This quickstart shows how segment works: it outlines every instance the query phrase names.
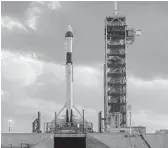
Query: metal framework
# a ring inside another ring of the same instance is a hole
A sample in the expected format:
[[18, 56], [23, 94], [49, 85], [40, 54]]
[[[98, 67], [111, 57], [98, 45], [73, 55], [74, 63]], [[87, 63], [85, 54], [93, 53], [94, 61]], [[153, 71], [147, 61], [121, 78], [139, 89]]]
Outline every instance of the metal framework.
[[73, 126], [69, 127], [67, 124], [63, 124], [66, 122], [64, 122], [65, 120], [63, 122], [63, 123], [59, 123], [58, 119], [59, 121], [60, 119], [59, 120], [58, 115], [55, 111], [55, 116], [54, 120], [53, 120], [50, 122], [46, 122], [44, 126], [44, 132], [47, 133], [53, 133], [57, 134], [66, 133], [72, 134], [77, 133], [82, 133], [93, 132], [93, 124], [91, 122], [87, 122], [85, 119], [84, 114], [84, 109], [81, 115], [82, 115], [82, 121], [80, 120], [74, 120], [74, 122]]
[[134, 31], [134, 29], [127, 29], [126, 21], [126, 17], [122, 16], [116, 16], [116, 15], [112, 17], [106, 17], [105, 22], [105, 54], [104, 75], [104, 107], [105, 129], [112, 128], [122, 128], [127, 126], [127, 121], [126, 114], [127, 110], [126, 107], [127, 103], [126, 98], [126, 46], [131, 44], [135, 41], [134, 40], [135, 35], [140, 35], [139, 31]]
[[33, 121], [32, 126], [32, 132], [35, 133], [41, 133], [41, 128], [40, 130], [41, 124], [40, 125], [41, 121], [41, 114], [42, 113], [38, 112], [38, 118]]

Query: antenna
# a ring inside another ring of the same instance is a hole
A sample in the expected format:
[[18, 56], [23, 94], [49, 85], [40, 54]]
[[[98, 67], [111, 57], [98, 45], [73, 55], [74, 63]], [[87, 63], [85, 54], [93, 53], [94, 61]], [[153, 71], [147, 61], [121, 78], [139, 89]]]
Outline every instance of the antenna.
[[117, 5], [117, 1], [114, 1], [114, 15], [117, 15], [118, 11]]

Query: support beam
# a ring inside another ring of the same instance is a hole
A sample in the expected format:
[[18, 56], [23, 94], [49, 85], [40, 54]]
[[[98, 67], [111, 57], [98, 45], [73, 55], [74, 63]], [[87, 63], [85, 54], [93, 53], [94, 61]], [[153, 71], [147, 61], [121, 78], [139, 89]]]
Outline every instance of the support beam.
[[55, 129], [55, 133], [54, 131], [55, 135], [57, 131], [57, 113], [55, 111], [55, 127], [54, 125]]
[[37, 132], [40, 133], [41, 133], [41, 114], [42, 113], [38, 112], [38, 116], [37, 127]]
[[102, 113], [101, 110], [98, 114], [98, 132], [100, 132], [101, 134], [102, 130]]
[[83, 110], [83, 133], [85, 130], [85, 123], [84, 112], [84, 108]]

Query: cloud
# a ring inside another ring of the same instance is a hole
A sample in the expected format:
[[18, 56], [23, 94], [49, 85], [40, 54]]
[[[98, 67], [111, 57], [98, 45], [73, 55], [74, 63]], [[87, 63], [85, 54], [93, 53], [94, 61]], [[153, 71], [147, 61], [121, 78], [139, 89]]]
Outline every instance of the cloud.
[[[36, 56], [31, 54], [25, 55], [11, 52], [7, 50], [2, 50], [2, 89], [6, 89], [10, 94], [8, 97], [2, 96], [2, 115], [4, 120], [7, 116], [11, 116], [15, 118], [15, 120], [21, 120], [18, 118], [24, 118], [26, 115], [30, 121], [27, 122], [32, 123], [32, 117], [37, 111], [41, 111], [45, 119], [43, 120], [51, 121], [53, 118], [54, 111], [58, 112], [61, 108], [65, 102], [65, 79], [64, 75], [65, 69], [64, 65], [49, 63], [42, 61], [37, 61]], [[76, 77], [74, 81], [78, 81], [80, 79], [86, 79], [90, 77], [94, 74], [99, 73], [91, 67], [89, 72], [89, 67], [80, 65], [75, 68], [75, 72], [79, 73], [80, 77]], [[75, 106], [81, 111], [84, 107], [86, 110], [86, 118], [93, 122], [97, 123], [97, 120], [93, 120], [95, 117], [95, 108], [92, 109], [92, 105], [87, 106], [80, 101], [75, 101]], [[86, 83], [85, 81], [80, 81], [76, 84], [81, 87], [75, 87], [75, 92], [78, 92], [79, 89], [87, 89]], [[83, 98], [85, 92], [81, 94], [76, 93], [75, 99], [80, 98], [85, 102], [89, 103], [86, 99], [90, 100], [93, 98], [91, 93], [89, 98]], [[88, 89], [95, 89], [97, 83], [92, 86], [92, 82], [88, 81], [91, 86]], [[18, 126], [15, 130], [19, 130]], [[5, 126], [4, 122], [2, 126]], [[27, 129], [21, 129], [25, 131]], [[84, 72], [82, 69], [83, 66]], [[79, 95], [83, 95], [82, 97]], [[28, 129], [30, 130], [30, 126]]]
[[39, 1], [35, 2], [30, 2], [27, 9], [25, 10], [23, 18], [25, 19], [20, 18], [20, 19], [14, 17], [8, 16], [3, 16], [1, 20], [1, 26], [2, 28], [6, 28], [10, 30], [14, 30], [16, 28], [20, 29], [26, 32], [28, 32], [28, 27], [36, 31], [39, 18], [49, 10], [55, 11], [56, 10], [60, 8], [61, 8], [61, 6], [60, 2], [56, 1], [52, 1], [46, 2]]
[[133, 107], [135, 111], [141, 110], [145, 110], [147, 109], [153, 112], [153, 113], [162, 114], [166, 114], [168, 113], [166, 104], [168, 103], [167, 96], [168, 98], [168, 90], [167, 92], [168, 84], [168, 80], [159, 78], [152, 80], [144, 80], [143, 80], [132, 76], [128, 77], [128, 83], [127, 87], [128, 93], [127, 99], [129, 102], [129, 103], [133, 104]]
[[26, 13], [28, 20], [27, 18], [26, 23], [28, 26], [29, 27], [34, 30], [36, 30], [37, 20], [40, 16], [41, 12], [39, 8], [37, 7], [31, 7], [30, 9], [29, 7]]
[[[37, 54], [42, 60], [45, 60], [52, 61], [48, 55], [53, 48], [51, 48], [53, 44], [59, 44], [59, 42], [56, 43], [55, 36], [52, 36], [51, 33], [55, 32], [55, 30], [53, 30], [53, 26], [55, 27], [57, 22], [53, 23], [52, 25], [53, 20], [57, 19], [58, 18], [52, 15], [57, 15], [56, 11], [60, 8], [61, 8], [61, 6], [60, 2], [53, 2], [20, 2], [3, 2], [3, 8], [6, 12], [2, 17], [2, 48], [8, 49], [12, 51], [23, 52], [33, 52]], [[56, 57], [54, 55], [54, 60], [58, 60], [59, 61], [60, 56], [57, 52]], [[17, 8], [17, 10], [16, 11], [12, 8]], [[50, 34], [50, 36], [48, 39], [48, 34]], [[10, 13], [7, 13], [7, 9], [8, 11]]]
[[1, 89], [1, 100], [3, 101], [7, 101], [8, 100], [7, 97], [10, 97], [10, 94], [7, 90]]
[[48, 2], [48, 8], [53, 9], [51, 10], [55, 10], [61, 7], [60, 2], [56, 1], [51, 1], [53, 2]]
[[[44, 120], [49, 121], [53, 119], [54, 113], [55, 111], [59, 111], [65, 102], [65, 94], [66, 90], [65, 85], [65, 65], [58, 63], [47, 62], [38, 60], [36, 54], [17, 54], [7, 50], [2, 50], [2, 89], [8, 91], [10, 95], [2, 95], [2, 115], [6, 117], [11, 114], [19, 120], [19, 117], [28, 116], [29, 118], [29, 122], [33, 121], [32, 117], [36, 112], [40, 110], [44, 116]], [[145, 80], [129, 75], [127, 83], [128, 92], [127, 99], [128, 103], [132, 105], [133, 119], [134, 125], [140, 125], [147, 126], [149, 132], [159, 128], [166, 128], [167, 100], [168, 94], [167, 90], [168, 86], [168, 80], [159, 78], [151, 80]], [[90, 66], [84, 65], [74, 65], [74, 104], [80, 111], [84, 108], [86, 111], [86, 118], [94, 123], [95, 127], [97, 127], [97, 112], [103, 109], [103, 71], [102, 65], [94, 65]], [[10, 113], [8, 112], [10, 107]], [[157, 124], [153, 124], [153, 122]]]
[[2, 74], [4, 78], [10, 81], [20, 82], [26, 85], [33, 83], [36, 79], [42, 67], [42, 64], [36, 60], [35, 59], [26, 57], [18, 53], [16, 54], [9, 51], [3, 50], [2, 51]]
[[157, 91], [160, 87], [161, 90], [166, 89], [168, 88], [168, 80], [160, 78], [156, 78], [152, 80], [144, 80], [141, 78], [136, 78], [132, 76], [128, 78], [130, 85], [131, 85], [131, 84], [136, 86], [137, 88], [142, 89], [153, 89], [151, 90], [157, 89]]
[[86, 87], [92, 89], [94, 89], [94, 87], [97, 91], [97, 87], [101, 86], [101, 81], [99, 81], [101, 76], [101, 72], [95, 68], [94, 68], [90, 66], [85, 67], [83, 66], [76, 66], [78, 67], [74, 68], [74, 83], [81, 84], [82, 84]]
[[61, 7], [61, 5], [59, 1], [47, 1], [49, 2], [45, 1], [37, 1], [34, 3], [40, 3], [42, 5], [47, 7], [52, 10], [55, 10]]
[[[75, 38], [74, 43], [74, 58], [76, 62], [81, 63], [87, 62], [91, 64], [94, 61], [103, 63], [104, 43], [103, 33], [104, 31], [104, 25], [103, 20], [105, 16], [105, 9], [106, 11], [109, 4], [105, 2], [101, 8], [95, 6], [95, 13], [91, 13], [94, 6], [88, 7], [88, 12], [83, 5], [77, 2], [69, 3], [64, 2], [64, 7], [62, 7], [60, 12], [59, 9], [55, 9], [55, 11], [48, 7], [48, 2], [30, 2], [25, 5], [24, 2], [8, 2], [8, 5], [3, 5], [4, 9], [10, 14], [13, 15], [16, 10], [19, 15], [19, 20], [23, 18], [22, 22], [25, 20], [35, 20], [32, 26], [32, 28], [36, 28], [36, 32], [32, 29], [26, 28], [29, 30], [29, 34], [24, 35], [20, 35], [19, 33], [12, 35], [2, 34], [2, 47], [7, 48], [13, 49], [17, 47], [17, 50], [27, 50], [31, 50], [37, 53], [42, 53], [43, 57], [42, 56], [43, 60], [53, 61], [51, 62], [63, 61], [63, 49], [64, 35], [66, 27], [70, 22], [74, 30], [74, 34]], [[121, 3], [123, 13], [127, 14], [127, 23], [132, 26], [136, 27], [143, 30], [142, 37], [136, 39], [135, 43], [128, 48], [127, 53], [127, 70], [135, 75], [144, 79], [152, 79], [156, 76], [161, 76], [162, 78], [166, 78], [168, 72], [166, 66], [167, 61], [168, 49], [166, 42], [168, 21], [167, 20], [167, 11], [166, 6], [162, 1], [157, 4], [150, 2], [150, 4], [144, 5], [147, 3], [140, 3], [134, 4], [131, 2], [126, 4]], [[36, 8], [41, 11], [34, 15], [29, 12], [28, 8]], [[140, 18], [143, 14], [147, 14], [147, 16], [143, 22]], [[80, 12], [78, 13], [78, 21], [76, 21], [76, 12]], [[29, 15], [25, 16], [24, 11], [28, 11]], [[138, 11], [135, 13], [133, 13], [133, 8]], [[155, 16], [158, 16], [157, 22], [156, 23]], [[155, 38], [155, 36], [159, 36], [159, 39]], [[37, 19], [30, 19], [33, 18], [37, 16]], [[97, 18], [96, 21], [92, 18]], [[150, 12], [147, 11], [151, 8]], [[143, 12], [139, 11], [143, 9]], [[87, 24], [85, 22], [91, 22]], [[32, 48], [30, 49], [30, 44]], [[51, 4], [55, 2], [51, 2]], [[26, 24], [22, 23], [26, 26]], [[150, 28], [147, 26], [151, 26]]]
[[60, 3], [58, 1], [48, 2], [38, 1], [36, 2], [31, 2], [29, 7], [25, 13], [26, 17], [27, 18], [26, 23], [28, 26], [29, 27], [34, 30], [36, 31], [37, 27], [36, 29], [37, 26], [38, 20], [39, 19], [41, 15], [47, 11], [47, 8], [53, 10], [55, 10], [61, 7]]
[[6, 28], [10, 30], [12, 30], [16, 28], [20, 29], [26, 32], [27, 32], [27, 30], [25, 26], [19, 21], [15, 18], [9, 17], [10, 16], [5, 16], [1, 18], [1, 26], [2, 28]]
[[132, 119], [132, 123], [134, 127], [134, 125], [139, 125], [147, 127], [147, 132], [155, 132], [157, 130], [163, 129], [167, 129], [168, 127], [168, 119], [167, 115], [163, 115], [154, 113], [149, 110], [141, 110], [137, 113], [135, 113]]
[[157, 78], [152, 80], [144, 80], [140, 78], [138, 78], [134, 76], [129, 76], [128, 79], [128, 83], [127, 87], [128, 91], [127, 99], [128, 103], [132, 105], [132, 119], [133, 125], [139, 125], [146, 126], [148, 132], [155, 132], [156, 130], [168, 128], [168, 120], [167, 116], [168, 112], [167, 109], [168, 99], [167, 101], [168, 95], [168, 90], [167, 92], [168, 84], [168, 80], [166, 79]]

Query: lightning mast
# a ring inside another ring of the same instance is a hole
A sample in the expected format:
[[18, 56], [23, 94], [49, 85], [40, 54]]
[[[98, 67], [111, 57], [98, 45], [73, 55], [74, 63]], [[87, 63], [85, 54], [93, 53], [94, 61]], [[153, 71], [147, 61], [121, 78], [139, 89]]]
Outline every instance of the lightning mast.
[[127, 28], [126, 20], [126, 16], [119, 16], [118, 13], [117, 3], [115, 0], [114, 5], [113, 16], [106, 17], [105, 20], [105, 54], [104, 75], [104, 118], [105, 130], [108, 130], [110, 128], [123, 128], [127, 126], [127, 118], [126, 112], [127, 112], [126, 108], [127, 104], [126, 97], [127, 96], [126, 91], [126, 47], [134, 42], [135, 35], [136, 36], [140, 36], [141, 32], [138, 30], [131, 29]]
[[8, 122], [8, 129], [9, 133], [12, 133], [12, 119], [13, 118], [9, 117]]
[[[13, 121], [11, 117], [9, 117], [8, 122], [8, 130], [9, 134], [13, 133], [12, 132], [12, 123]], [[11, 145], [12, 141], [11, 135], [10, 134], [8, 138], [8, 143], [10, 146], [11, 147], [12, 147], [12, 143]]]

